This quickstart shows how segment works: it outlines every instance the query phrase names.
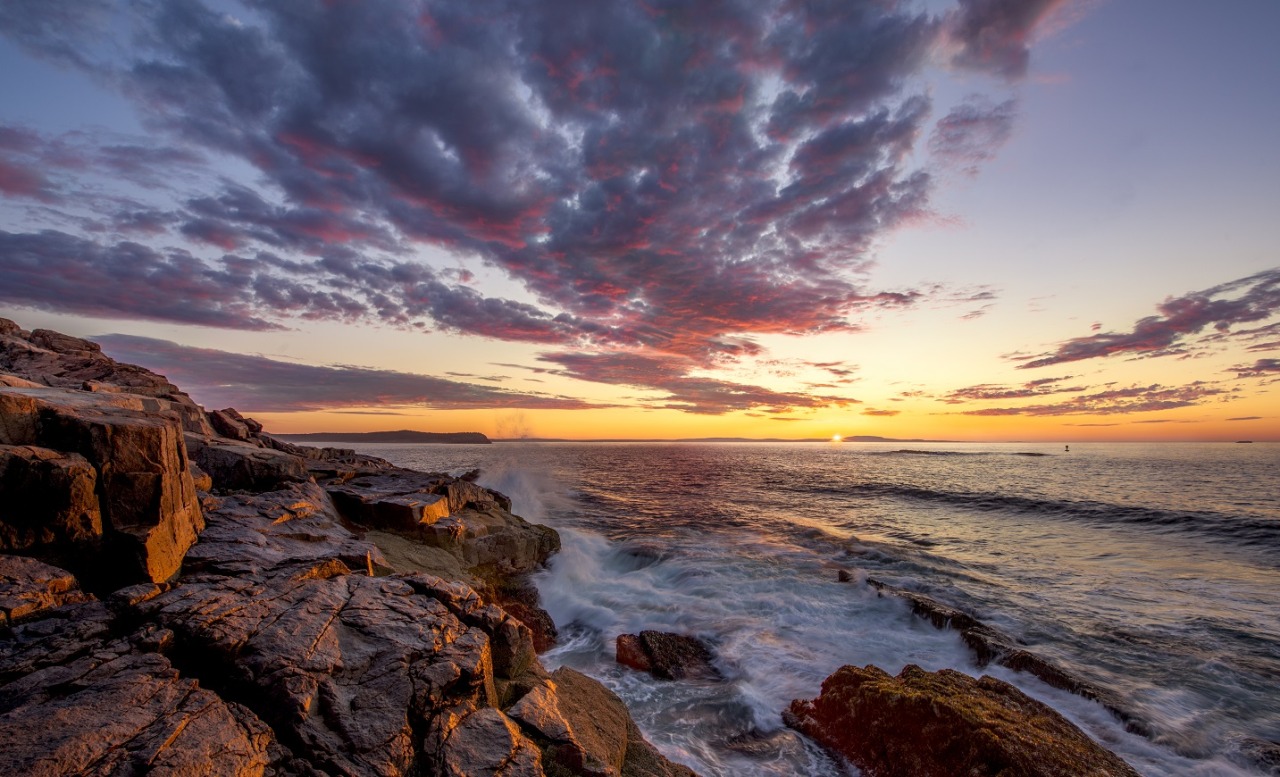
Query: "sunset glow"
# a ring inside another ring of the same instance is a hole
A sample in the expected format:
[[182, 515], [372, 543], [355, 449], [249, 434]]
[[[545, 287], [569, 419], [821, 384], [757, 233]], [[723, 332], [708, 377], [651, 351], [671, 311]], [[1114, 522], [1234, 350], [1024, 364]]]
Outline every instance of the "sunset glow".
[[1223, 11], [1198, 3], [978, 2], [676, 4], [487, 2], [479, 11], [443, 1], [272, 4], [213, 0], [125, 9], [97, 3], [71, 14], [59, 2], [5, 4], [0, 20], [0, 317], [95, 339], [112, 357], [160, 371], [208, 407], [235, 407], [277, 432], [389, 430], [479, 431], [497, 438], [777, 438], [839, 441], [852, 435], [973, 441], [1280, 440], [1280, 322], [1279, 197], [1280, 56], [1267, 34], [1280, 26], [1280, 5], [1254, 0]]

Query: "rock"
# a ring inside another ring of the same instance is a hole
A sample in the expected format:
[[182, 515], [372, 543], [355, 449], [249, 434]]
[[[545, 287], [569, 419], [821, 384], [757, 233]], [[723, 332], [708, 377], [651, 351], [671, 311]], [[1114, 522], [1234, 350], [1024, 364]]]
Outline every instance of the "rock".
[[544, 773], [541, 767], [541, 752], [537, 746], [521, 733], [518, 727], [503, 713], [493, 708], [482, 708], [466, 716], [449, 733], [443, 743], [443, 761], [441, 773], [453, 777], [476, 777], [480, 775], [500, 777], [541, 777]]
[[125, 652], [122, 645], [119, 654], [104, 650], [62, 666], [44, 668], [0, 689], [0, 764], [0, 773], [54, 775], [113, 774], [194, 774], [236, 777], [261, 774], [271, 761], [272, 733], [256, 716], [242, 706], [228, 703], [179, 674], [163, 655]]
[[199, 542], [188, 552], [184, 564], [188, 572], [207, 572], [235, 576], [259, 575], [276, 568], [336, 559], [352, 569], [367, 570], [370, 566], [387, 568], [387, 562], [376, 545], [358, 539], [345, 527], [326, 493], [313, 483], [308, 482], [261, 494], [241, 494], [222, 497], [205, 515], [206, 527]]
[[529, 572], [541, 567], [560, 546], [558, 534], [552, 528], [529, 523], [509, 512], [503, 505], [510, 503], [505, 497], [469, 482], [438, 474], [421, 473], [396, 467], [350, 479], [335, 479], [323, 483], [343, 516], [353, 522], [403, 534], [424, 544], [444, 550], [459, 560], [464, 568], [490, 583], [507, 576]]
[[42, 384], [12, 375], [6, 374], [0, 374], [0, 386], [22, 388], [40, 388], [44, 387]]
[[193, 485], [198, 492], [210, 492], [213, 488], [213, 481], [211, 476], [202, 469], [194, 462], [189, 462], [189, 472], [192, 478]]
[[558, 637], [558, 631], [549, 613], [540, 606], [541, 602], [539, 592], [525, 574], [505, 579], [496, 586], [492, 592], [492, 598], [501, 608], [528, 626], [532, 633], [533, 642], [537, 652], [542, 653], [554, 646]]
[[[249, 441], [253, 439], [254, 433], [247, 424], [245, 418], [232, 408], [208, 412], [207, 415], [211, 424], [216, 432], [224, 437], [244, 441]], [[258, 432], [262, 427], [258, 425]]]
[[616, 639], [616, 656], [619, 663], [641, 671], [649, 672], [660, 678], [673, 680], [691, 677], [714, 678], [719, 676], [712, 663], [713, 657], [706, 645], [696, 638], [684, 635], [646, 630], [637, 635], [623, 634]]
[[261, 492], [273, 490], [289, 483], [307, 481], [312, 478], [302, 457], [281, 451], [223, 438], [208, 438], [187, 434], [186, 445], [193, 461], [211, 477], [214, 488], [220, 490]]
[[93, 597], [80, 590], [78, 581], [67, 571], [28, 557], [0, 555], [0, 628], [9, 627], [23, 620], [38, 616], [47, 610], [81, 602], [91, 601]]
[[[21, 517], [5, 512], [0, 518], [8, 528], [0, 533], [9, 540], [3, 549], [54, 556], [92, 587], [108, 588], [139, 580], [162, 581], [175, 575], [184, 552], [194, 543], [203, 524], [177, 416], [158, 409], [158, 401], [129, 395], [100, 395], [60, 389], [26, 389], [0, 388], [0, 445], [4, 445], [5, 477], [0, 479], [0, 494], [28, 507]], [[83, 463], [92, 467], [97, 516], [89, 497], [90, 475]], [[97, 552], [94, 535], [101, 534], [102, 552]], [[148, 402], [157, 408], [151, 413], [142, 409]]]
[[969, 614], [939, 602], [923, 594], [893, 587], [869, 577], [867, 582], [882, 595], [889, 594], [902, 598], [910, 603], [913, 614], [930, 622], [938, 629], [949, 628], [958, 631], [962, 639], [973, 652], [980, 667], [993, 663], [1030, 674], [1052, 686], [1097, 702], [1123, 722], [1128, 731], [1150, 737], [1151, 727], [1128, 707], [1118, 694], [1089, 682], [1022, 647], [1019, 640], [986, 624]]
[[840, 568], [837, 573], [837, 581], [843, 583], [853, 582], [853, 577], [849, 571]]
[[696, 777], [693, 771], [663, 757], [644, 739], [620, 699], [598, 682], [568, 667], [562, 667], [552, 674], [549, 681], [531, 691], [507, 711], [510, 716], [520, 721], [534, 738], [542, 743], [545, 768], [549, 774], [564, 773], [587, 775], [594, 777]]
[[[337, 560], [280, 569], [261, 576], [194, 575], [175, 588], [138, 605], [138, 615], [176, 633], [174, 651], [209, 688], [238, 699], [268, 723], [306, 759], [329, 773], [400, 775], [431, 754], [422, 751], [424, 740], [442, 745], [456, 725], [470, 713], [496, 703], [497, 665], [516, 668], [518, 648], [505, 643], [503, 613], [480, 603], [478, 597], [424, 576], [375, 578], [352, 574]], [[454, 602], [458, 612], [478, 626], [466, 623], [441, 600]], [[492, 639], [482, 626], [494, 627]], [[522, 652], [533, 655], [530, 642]]]
[[844, 666], [823, 682], [821, 696], [811, 701], [793, 701], [783, 720], [838, 756], [849, 760], [870, 777], [940, 777], [960, 774], [977, 776], [1015, 774], [1027, 777], [1055, 777], [1062, 774], [1136, 777], [1137, 772], [1115, 755], [1099, 746], [1061, 715], [1005, 682], [987, 676], [977, 680], [948, 669], [933, 673], [909, 664], [896, 678], [875, 667]]
[[64, 453], [41, 447], [0, 445], [0, 547], [2, 551], [31, 553], [92, 552], [99, 548], [104, 533], [97, 492], [97, 472], [87, 459], [77, 453]]
[[19, 623], [0, 633], [0, 700], [7, 693], [4, 689], [8, 684], [46, 668], [66, 665], [99, 651], [110, 638], [113, 630], [114, 617], [106, 604], [98, 601], [91, 601], [42, 610], [36, 618]]
[[176, 414], [186, 431], [209, 435], [214, 433], [201, 409], [184, 393], [162, 376], [136, 366], [120, 363], [103, 354], [96, 343], [47, 330], [37, 330], [27, 333], [11, 321], [0, 319], [6, 325], [0, 328], [0, 371], [24, 379], [35, 385], [79, 389], [97, 392], [122, 392], [163, 400], [166, 409]]

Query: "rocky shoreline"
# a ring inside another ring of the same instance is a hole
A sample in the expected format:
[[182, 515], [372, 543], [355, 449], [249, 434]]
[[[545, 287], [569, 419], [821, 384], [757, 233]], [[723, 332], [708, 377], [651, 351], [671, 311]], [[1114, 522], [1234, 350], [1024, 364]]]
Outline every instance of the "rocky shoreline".
[[[663, 757], [644, 739], [622, 702], [599, 682], [565, 667], [549, 673], [537, 656], [555, 643], [556, 631], [527, 577], [561, 547], [557, 532], [513, 515], [509, 499], [464, 477], [407, 470], [347, 449], [302, 447], [275, 438], [231, 408], [207, 412], [162, 376], [109, 359], [91, 342], [0, 320], [0, 742], [0, 773], [44, 775], [548, 775], [671, 777], [694, 772]], [[1135, 774], [1130, 768], [1054, 712], [998, 680], [908, 668], [895, 679], [872, 667], [845, 667], [828, 679], [818, 699], [793, 703], [786, 722], [869, 775], [965, 774]], [[1024, 670], [1102, 702], [1124, 719], [1123, 705], [1092, 687], [1076, 686], [1003, 635], [931, 600], [869, 581], [881, 591], [908, 599], [918, 615], [961, 631], [980, 659]], [[709, 648], [682, 635], [646, 632], [618, 637], [618, 661], [668, 680], [717, 677]]]
[[91, 342], [0, 320], [0, 736], [0, 773], [43, 775], [118, 774], [249, 775], [692, 775], [691, 770], [665, 759], [644, 740], [621, 701], [598, 682], [566, 668], [549, 673], [536, 657], [555, 632], [524, 578], [560, 547], [556, 532], [512, 515], [509, 500], [466, 479], [409, 471], [349, 450], [304, 448], [274, 439], [232, 409], [207, 413], [163, 377], [107, 358]]

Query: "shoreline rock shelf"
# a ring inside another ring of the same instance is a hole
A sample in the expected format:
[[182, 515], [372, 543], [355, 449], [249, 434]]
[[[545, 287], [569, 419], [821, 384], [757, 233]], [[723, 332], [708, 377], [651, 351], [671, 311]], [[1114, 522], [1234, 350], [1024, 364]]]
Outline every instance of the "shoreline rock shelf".
[[[509, 499], [466, 480], [405, 470], [349, 450], [304, 448], [272, 438], [231, 408], [206, 413], [162, 376], [108, 359], [93, 343], [0, 320], [0, 742], [0, 773], [280, 775], [602, 775], [688, 777], [693, 771], [665, 759], [644, 740], [620, 700], [596, 681], [566, 669], [549, 674], [535, 652], [555, 635], [525, 576], [560, 548], [557, 533], [511, 514]], [[540, 635], [495, 602], [503, 601], [534, 624]]]

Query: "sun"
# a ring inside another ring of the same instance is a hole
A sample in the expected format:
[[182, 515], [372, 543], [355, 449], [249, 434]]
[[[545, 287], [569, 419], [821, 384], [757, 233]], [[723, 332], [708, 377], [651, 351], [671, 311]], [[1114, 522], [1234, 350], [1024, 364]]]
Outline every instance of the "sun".
[[831, 439], [831, 442], [836, 443], [840, 443], [843, 439], [842, 435], [838, 434], [834, 434]]

